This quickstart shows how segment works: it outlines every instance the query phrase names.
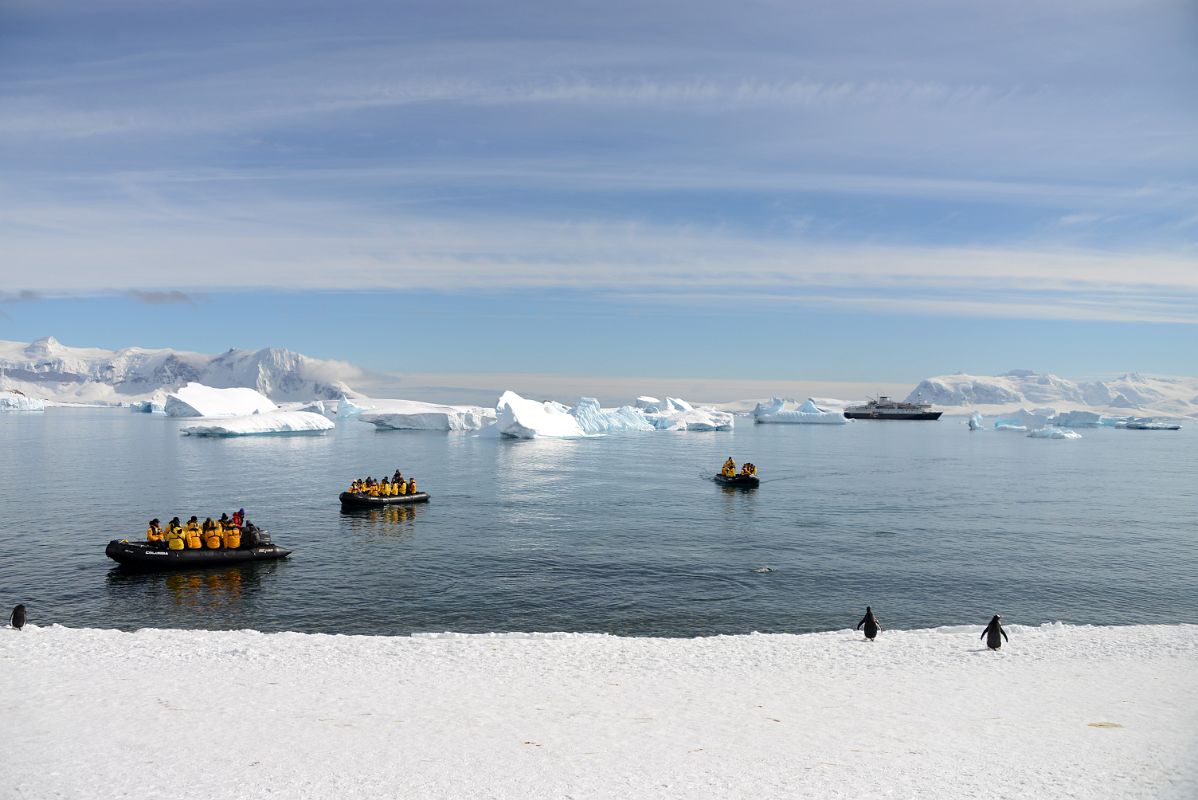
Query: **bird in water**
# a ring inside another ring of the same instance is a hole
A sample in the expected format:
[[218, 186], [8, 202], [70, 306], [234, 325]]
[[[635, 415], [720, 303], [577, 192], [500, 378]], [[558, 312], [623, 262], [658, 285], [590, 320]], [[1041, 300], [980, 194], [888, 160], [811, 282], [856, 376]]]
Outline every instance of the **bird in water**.
[[881, 628], [881, 626], [870, 606], [867, 606], [864, 617], [857, 624], [856, 629], [861, 629], [864, 624], [864, 633], [867, 639], [871, 641], [874, 640]]
[[22, 604], [18, 604], [13, 610], [10, 615], [10, 623], [12, 627], [18, 630], [22, 629], [26, 620], [26, 607]]
[[765, 566], [753, 569], [753, 572], [758, 573], [769, 573], [773, 571], [771, 567]]
[[985, 628], [980, 638], [985, 638], [988, 647], [993, 650], [997, 651], [1001, 646], [1004, 639], [1009, 641], [1007, 634], [1001, 624], [1001, 615], [995, 614]]

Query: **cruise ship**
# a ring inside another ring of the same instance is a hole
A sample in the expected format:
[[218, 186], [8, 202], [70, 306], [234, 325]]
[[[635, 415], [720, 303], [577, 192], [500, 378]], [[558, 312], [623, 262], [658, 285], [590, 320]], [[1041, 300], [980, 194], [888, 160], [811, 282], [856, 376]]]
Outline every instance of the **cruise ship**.
[[863, 405], [846, 407], [844, 411], [844, 416], [850, 419], [906, 420], [937, 420], [943, 412], [931, 411], [931, 405], [922, 403], [917, 404], [895, 401], [885, 396], [881, 396], [876, 399], [872, 399]]

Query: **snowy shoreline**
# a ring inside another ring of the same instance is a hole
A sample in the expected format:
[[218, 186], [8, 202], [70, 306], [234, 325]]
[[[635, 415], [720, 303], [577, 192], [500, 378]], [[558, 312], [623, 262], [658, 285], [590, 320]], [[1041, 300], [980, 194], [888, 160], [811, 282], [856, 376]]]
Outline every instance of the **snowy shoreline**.
[[1010, 627], [1011, 642], [995, 654], [978, 642], [981, 626], [885, 632], [872, 644], [853, 631], [663, 639], [580, 634], [363, 636], [227, 631], [67, 629], [59, 626], [0, 629], [0, 679], [5, 687], [6, 757], [0, 761], [0, 795], [16, 797], [631, 797], [1193, 797], [1198, 786], [1198, 625], [1092, 627], [1055, 625]]

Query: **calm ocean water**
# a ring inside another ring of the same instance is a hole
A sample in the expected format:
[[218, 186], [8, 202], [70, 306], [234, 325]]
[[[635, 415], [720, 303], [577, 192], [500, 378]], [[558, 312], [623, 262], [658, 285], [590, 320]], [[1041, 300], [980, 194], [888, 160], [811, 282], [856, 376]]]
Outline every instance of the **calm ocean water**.
[[[106, 409], [54, 409], [42, 414], [0, 414], [0, 607], [25, 602], [32, 623], [106, 627], [232, 628], [386, 634], [426, 631], [579, 631], [674, 636], [851, 628], [869, 603], [889, 628], [984, 622], [997, 611], [1010, 623], [1166, 623], [1198, 619], [1198, 450], [1193, 427], [1177, 432], [1083, 430], [1081, 441], [1034, 440], [1015, 433], [969, 433], [959, 418], [930, 423], [860, 422], [844, 426], [755, 426], [742, 418], [735, 433], [652, 433], [567, 441], [495, 441], [456, 433], [382, 432], [355, 421], [326, 436], [206, 439], [179, 436], [177, 420]], [[233, 512], [239, 507], [295, 554], [285, 562], [174, 574], [126, 574], [103, 555], [110, 538], [143, 538], [146, 519]], [[343, 514], [336, 496], [354, 476], [389, 473], [397, 467], [414, 476], [433, 502], [409, 511]], [[727, 491], [707, 479], [728, 455], [760, 465], [764, 484], [754, 492]]]

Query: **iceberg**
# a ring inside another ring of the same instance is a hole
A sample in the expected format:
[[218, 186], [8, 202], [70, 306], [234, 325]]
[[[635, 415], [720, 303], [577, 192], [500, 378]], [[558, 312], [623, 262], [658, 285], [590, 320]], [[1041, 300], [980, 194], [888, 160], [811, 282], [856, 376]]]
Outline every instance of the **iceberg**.
[[168, 416], [185, 417], [235, 417], [277, 411], [275, 403], [254, 389], [244, 388], [217, 389], [192, 381], [184, 387], [167, 395], [164, 404], [164, 411]]
[[1055, 412], [1047, 409], [1038, 409], [1031, 411], [1020, 409], [1016, 412], [1005, 415], [995, 420], [994, 424], [995, 430], [1028, 430], [1041, 428], [1047, 426], [1051, 417], [1055, 416]]
[[182, 435], [199, 436], [224, 437], [270, 434], [323, 433], [334, 428], [336, 424], [321, 414], [305, 411], [274, 411], [270, 412], [223, 418], [211, 422], [190, 424], [181, 428]]
[[498, 400], [495, 411], [496, 419], [495, 424], [486, 430], [503, 437], [529, 439], [544, 437], [559, 438], [572, 438], [586, 435], [575, 416], [562, 404], [552, 401], [543, 402], [526, 399], [512, 391], [505, 391]]
[[341, 419], [352, 417], [357, 415], [370, 408], [370, 406], [363, 406], [356, 403], [347, 396], [343, 395], [338, 401], [337, 410], [337, 417]]
[[[388, 400], [371, 400], [372, 405], [366, 408], [359, 406], [344, 398], [338, 408], [338, 417], [343, 419], [352, 415], [364, 422], [375, 425], [379, 430], [409, 430], [472, 431], [479, 430], [495, 416], [493, 410], [472, 406], [454, 406], [398, 399]], [[348, 405], [350, 410], [343, 411]]]
[[641, 396], [636, 398], [635, 403], [636, 408], [640, 409], [647, 412], [656, 412], [660, 410], [661, 402], [659, 399], [649, 396]]
[[808, 398], [797, 410], [785, 408], [787, 402], [780, 398], [775, 397], [768, 403], [759, 403], [752, 413], [757, 423], [820, 424], [845, 424], [849, 421], [841, 411], [828, 411], [817, 406], [812, 398]]
[[1077, 427], [1099, 427], [1102, 423], [1102, 416], [1095, 412], [1080, 410], [1074, 410], [1074, 411], [1062, 412], [1051, 418], [1050, 423], [1055, 426], [1072, 428]]
[[983, 426], [983, 418], [979, 411], [974, 411], [971, 415], [967, 422], [968, 426], [971, 431], [981, 430]]
[[1031, 438], [1054, 439], [1081, 439], [1081, 435], [1067, 428], [1049, 427], [1045, 427], [1033, 430], [1027, 433], [1027, 437]]
[[697, 409], [685, 400], [667, 397], [664, 405], [656, 412], [645, 412], [645, 418], [657, 430], [692, 431], [717, 431], [732, 430], [734, 426], [734, 418], [731, 413], [712, 409]]
[[1159, 420], [1150, 417], [1142, 418], [1132, 417], [1120, 420], [1114, 423], [1114, 427], [1126, 429], [1143, 430], [1180, 430], [1181, 426], [1179, 423]]
[[15, 411], [36, 412], [45, 411], [45, 401], [39, 398], [30, 397], [17, 390], [0, 391], [0, 411]]
[[639, 408], [626, 405], [616, 409], [602, 409], [597, 399], [589, 397], [582, 397], [577, 405], [569, 413], [576, 418], [581, 429], [587, 434], [599, 434], [632, 431], [653, 431], [653, 427]]

